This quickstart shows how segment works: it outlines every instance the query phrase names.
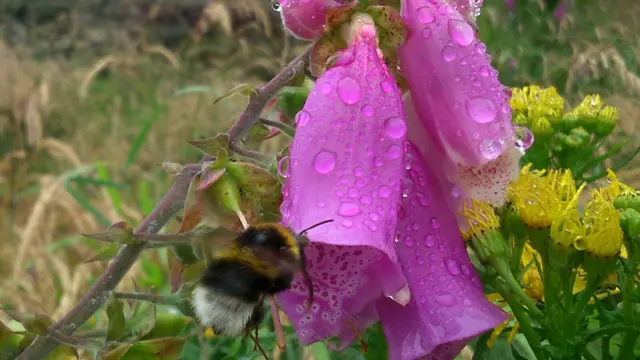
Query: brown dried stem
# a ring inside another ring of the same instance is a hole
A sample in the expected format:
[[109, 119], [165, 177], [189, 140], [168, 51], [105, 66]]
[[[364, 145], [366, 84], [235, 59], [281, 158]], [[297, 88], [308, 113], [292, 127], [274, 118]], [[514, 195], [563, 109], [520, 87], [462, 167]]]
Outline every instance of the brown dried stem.
[[[103, 306], [111, 294], [126, 274], [142, 251], [146, 248], [147, 244], [142, 243], [123, 246], [98, 280], [68, 313], [49, 329], [57, 334], [70, 335], [88, 320], [90, 316]], [[258, 120], [267, 102], [288, 82], [297, 74], [305, 69], [308, 62], [311, 47], [294, 60], [268, 83], [258, 89], [256, 94], [251, 95], [245, 109], [227, 133], [230, 138], [230, 148], [239, 150], [238, 144]], [[201, 170], [201, 164], [192, 164], [184, 167], [172, 186], [165, 196], [138, 228], [135, 233], [157, 233], [179, 211], [183, 208], [188, 190], [192, 180]], [[15, 360], [43, 359], [59, 345], [59, 341], [50, 335], [37, 337]], [[264, 155], [246, 150], [240, 149], [243, 156], [254, 156], [258, 159], [264, 159]], [[203, 161], [211, 158], [204, 156]]]

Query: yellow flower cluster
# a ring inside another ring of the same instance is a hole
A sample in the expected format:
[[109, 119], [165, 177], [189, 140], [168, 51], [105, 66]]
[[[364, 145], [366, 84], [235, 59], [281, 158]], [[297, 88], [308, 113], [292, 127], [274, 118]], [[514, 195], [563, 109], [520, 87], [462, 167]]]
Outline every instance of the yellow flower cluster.
[[468, 201], [464, 200], [462, 208], [462, 214], [465, 218], [467, 222], [467, 226], [461, 228], [462, 235], [464, 240], [468, 241], [475, 238], [480, 238], [485, 234], [492, 230], [498, 230], [500, 226], [499, 220], [496, 215], [492, 206], [487, 202], [474, 200]]
[[569, 122], [580, 121], [586, 129], [599, 133], [608, 134], [616, 125], [619, 117], [617, 109], [612, 106], [605, 106], [601, 100], [600, 95], [595, 94], [593, 95], [587, 95], [579, 105], [570, 112], [565, 115], [565, 121]]
[[580, 218], [577, 208], [577, 200], [584, 187], [577, 188], [570, 171], [554, 170], [537, 170], [531, 171], [531, 163], [522, 168], [519, 178], [511, 183], [507, 190], [507, 195], [518, 211], [523, 222], [529, 227], [539, 229], [551, 228], [551, 236], [556, 244], [565, 248], [572, 246], [575, 239], [582, 235], [581, 231]]
[[512, 96], [510, 100], [510, 105], [515, 115], [522, 115], [531, 119], [544, 117], [552, 121], [561, 117], [564, 109], [564, 99], [558, 93], [555, 87], [542, 88], [536, 85], [519, 88], [512, 88]]
[[635, 193], [635, 191], [617, 180], [614, 173], [609, 171], [610, 185], [593, 191], [591, 200], [587, 205], [582, 218], [577, 210], [577, 200], [585, 185], [584, 183], [578, 190], [569, 170], [553, 170], [531, 171], [529, 164], [522, 169], [520, 177], [512, 183], [508, 189], [509, 200], [517, 207], [521, 218], [526, 225], [532, 228], [542, 229], [549, 228], [551, 238], [556, 245], [566, 249], [572, 246], [579, 250], [584, 250], [597, 257], [609, 258], [618, 254], [622, 246], [623, 233], [620, 227], [620, 214], [612, 203], [615, 198], [624, 194]]

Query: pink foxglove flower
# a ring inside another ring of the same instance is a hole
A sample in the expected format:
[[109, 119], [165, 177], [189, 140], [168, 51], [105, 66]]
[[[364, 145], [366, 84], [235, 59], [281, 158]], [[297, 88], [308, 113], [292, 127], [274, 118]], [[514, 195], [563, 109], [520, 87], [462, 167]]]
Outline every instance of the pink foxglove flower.
[[510, 120], [510, 108], [507, 102], [509, 98], [497, 78], [497, 71], [490, 66], [490, 57], [486, 52], [486, 46], [476, 38], [473, 28], [460, 13], [445, 0], [401, 0], [401, 13], [409, 29], [409, 35], [406, 41], [399, 49], [399, 57], [403, 72], [411, 75], [406, 78], [418, 115], [428, 132], [434, 135], [435, 146], [455, 162], [464, 165], [482, 165], [498, 157], [512, 140], [513, 133]]
[[381, 59], [373, 24], [363, 18], [354, 23], [348, 49], [342, 53], [338, 61], [317, 80], [303, 108], [296, 116], [297, 129], [290, 150], [289, 176], [283, 188], [284, 200], [281, 209], [284, 223], [297, 231], [327, 219], [335, 220], [312, 230], [308, 234], [313, 243], [306, 250], [308, 269], [314, 284], [315, 300], [310, 309], [304, 307], [308, 291], [300, 276], [296, 278], [291, 291], [279, 295], [279, 302], [291, 320], [302, 343], [307, 344], [338, 335], [347, 346], [356, 336], [355, 328], [362, 330], [377, 320], [375, 301], [384, 295], [393, 296], [407, 284], [398, 264], [394, 245], [397, 217], [405, 169], [403, 162], [406, 128], [401, 94], [391, 74]]
[[487, 300], [478, 277], [470, 261], [453, 212], [448, 205], [447, 193], [441, 191], [437, 168], [430, 168], [424, 160], [422, 154], [411, 144], [406, 155], [412, 159], [406, 174], [412, 185], [403, 200], [398, 222], [398, 241], [396, 247], [397, 256], [406, 276], [411, 294], [411, 301], [406, 308], [386, 299], [378, 301], [377, 306], [388, 344], [390, 360], [438, 359], [448, 360], [454, 358], [471, 339], [491, 329], [506, 320], [506, 314]]
[[319, 38], [323, 33], [326, 20], [326, 13], [327, 9], [337, 7], [353, 4], [358, 2], [358, 0], [280, 0], [279, 4], [283, 25], [295, 36], [302, 39], [310, 40]]

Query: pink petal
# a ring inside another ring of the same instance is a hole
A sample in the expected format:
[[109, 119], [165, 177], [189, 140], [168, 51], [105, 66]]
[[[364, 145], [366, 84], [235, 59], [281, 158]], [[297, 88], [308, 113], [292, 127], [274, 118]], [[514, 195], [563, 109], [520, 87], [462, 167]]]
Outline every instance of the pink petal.
[[522, 150], [515, 146], [515, 142], [510, 142], [510, 145], [505, 144], [505, 149], [497, 158], [482, 165], [470, 166], [455, 163], [445, 155], [444, 149], [437, 146], [437, 141], [433, 138], [432, 133], [428, 133], [425, 128], [425, 123], [419, 118], [411, 96], [407, 93], [404, 97], [404, 103], [409, 139], [415, 145], [417, 149], [425, 158], [430, 167], [437, 168], [442, 175], [437, 178], [438, 182], [444, 193], [452, 195], [447, 197], [447, 201], [452, 209], [458, 209], [463, 198], [470, 198], [482, 201], [487, 201], [498, 208], [506, 202], [506, 189], [509, 183], [518, 176], [520, 167], [519, 162], [523, 154]]
[[473, 29], [465, 20], [462, 15], [443, 0], [402, 0], [402, 15], [409, 27], [409, 36], [399, 51], [400, 62], [404, 73], [412, 75], [406, 78], [417, 112], [427, 131], [433, 134], [438, 147], [442, 148], [454, 162], [469, 165], [481, 165], [498, 157], [513, 140], [510, 109], [507, 96], [497, 77], [497, 71], [490, 65], [490, 57], [486, 52], [486, 46], [476, 38]]
[[[306, 344], [334, 335], [353, 334], [351, 320], [375, 299], [385, 294], [394, 294], [407, 283], [396, 263], [394, 241], [398, 209], [404, 171], [403, 159], [406, 128], [400, 93], [388, 70], [378, 55], [374, 27], [363, 25], [351, 46], [352, 59], [330, 69], [317, 80], [303, 109], [296, 117], [297, 127], [290, 154], [290, 174], [283, 188], [283, 202], [281, 209], [284, 223], [297, 231], [327, 219], [336, 220], [308, 232], [313, 243], [307, 249], [308, 269], [314, 283], [315, 301], [309, 313], [302, 305], [308, 291], [299, 277], [295, 279], [292, 290], [281, 295], [279, 299], [284, 310], [291, 319], [302, 342]], [[358, 324], [368, 322], [368, 318], [362, 321], [355, 319]]]
[[295, 36], [301, 39], [309, 40], [318, 39], [323, 33], [326, 20], [326, 10], [330, 8], [343, 6], [358, 2], [356, 0], [280, 0], [280, 9], [283, 25]]
[[390, 360], [412, 360], [425, 356], [429, 359], [451, 359], [473, 338], [495, 327], [506, 319], [506, 314], [487, 300], [478, 277], [469, 259], [453, 213], [447, 205], [445, 195], [440, 191], [435, 174], [426, 164], [422, 157], [413, 146], [409, 146], [409, 153], [415, 161], [407, 173], [413, 184], [411, 190], [403, 200], [403, 216], [398, 219], [398, 240], [396, 250], [411, 291], [412, 299], [409, 305], [404, 307], [385, 301], [377, 302], [378, 309], [390, 350]]

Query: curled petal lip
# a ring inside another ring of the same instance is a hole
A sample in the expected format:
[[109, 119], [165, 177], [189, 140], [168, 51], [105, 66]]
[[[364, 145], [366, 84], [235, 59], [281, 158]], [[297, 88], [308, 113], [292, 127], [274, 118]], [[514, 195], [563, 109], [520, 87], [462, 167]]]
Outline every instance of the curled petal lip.
[[296, 277], [291, 291], [279, 295], [280, 303], [296, 328], [299, 337], [304, 344], [337, 335], [346, 340], [353, 334], [352, 321], [359, 326], [371, 321], [371, 314], [354, 319], [369, 307], [373, 300], [388, 294], [395, 294], [407, 283], [397, 263], [394, 248], [397, 213], [404, 172], [403, 149], [406, 138], [406, 127], [400, 92], [378, 54], [374, 35], [367, 26], [363, 26], [361, 34], [354, 37], [351, 46], [352, 58], [341, 62], [324, 73], [316, 82], [303, 108], [296, 116], [297, 129], [291, 146], [289, 176], [283, 188], [284, 200], [281, 209], [284, 223], [297, 231], [324, 220], [331, 219], [335, 221], [308, 231], [308, 235], [312, 242], [307, 249], [308, 269], [313, 281], [316, 302], [308, 310], [302, 305], [308, 291]]
[[411, 145], [407, 149], [414, 159], [413, 166], [407, 171], [413, 187], [402, 200], [404, 211], [398, 221], [398, 241], [396, 245], [397, 256], [406, 276], [412, 297], [408, 306], [404, 307], [390, 303], [379, 303], [379, 314], [386, 333], [392, 359], [412, 360], [425, 356], [440, 358], [445, 354], [457, 354], [470, 339], [502, 323], [507, 315], [486, 299], [479, 279], [467, 254], [454, 214], [448, 206], [437, 180], [437, 173], [427, 165], [421, 154]]

